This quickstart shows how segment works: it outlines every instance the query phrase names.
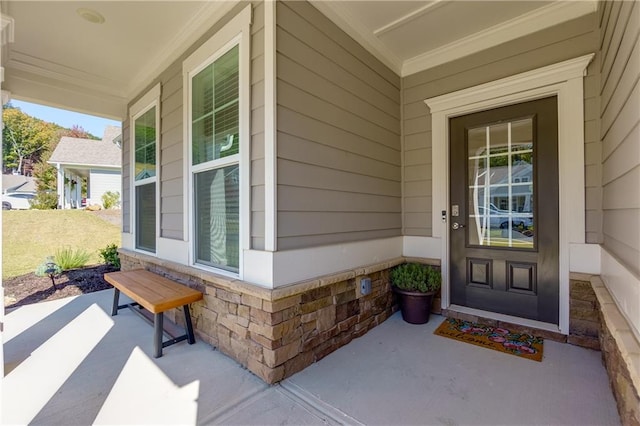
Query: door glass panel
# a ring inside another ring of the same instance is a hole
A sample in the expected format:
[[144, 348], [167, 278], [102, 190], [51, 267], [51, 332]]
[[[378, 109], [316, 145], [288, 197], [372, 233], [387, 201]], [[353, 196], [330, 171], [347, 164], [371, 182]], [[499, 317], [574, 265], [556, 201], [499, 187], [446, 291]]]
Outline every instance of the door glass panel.
[[533, 165], [533, 123], [531, 118], [474, 128], [467, 131], [468, 153], [469, 198], [467, 207], [468, 217], [468, 240], [470, 245], [478, 246], [534, 249], [534, 229], [533, 202], [534, 198]]

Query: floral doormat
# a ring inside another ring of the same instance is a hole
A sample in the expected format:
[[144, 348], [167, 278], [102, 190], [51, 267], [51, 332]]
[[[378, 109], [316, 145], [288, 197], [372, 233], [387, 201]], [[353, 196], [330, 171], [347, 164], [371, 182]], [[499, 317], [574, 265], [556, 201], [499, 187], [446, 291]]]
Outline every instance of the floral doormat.
[[477, 324], [470, 322], [448, 318], [434, 331], [434, 334], [469, 343], [479, 346], [495, 350], [541, 362], [543, 353], [543, 338], [533, 336], [528, 334], [512, 332], [508, 329]]

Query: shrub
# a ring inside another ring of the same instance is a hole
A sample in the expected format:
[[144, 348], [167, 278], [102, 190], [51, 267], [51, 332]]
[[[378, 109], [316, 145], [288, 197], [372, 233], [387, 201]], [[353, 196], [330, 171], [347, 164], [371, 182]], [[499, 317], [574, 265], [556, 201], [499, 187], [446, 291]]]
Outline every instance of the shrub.
[[82, 249], [78, 249], [74, 250], [70, 248], [64, 248], [56, 251], [55, 258], [56, 263], [63, 269], [61, 270], [67, 270], [79, 268], [85, 266], [88, 261], [91, 255], [86, 251]]
[[42, 191], [38, 190], [35, 196], [30, 202], [31, 209], [45, 210], [52, 209], [57, 209], [58, 198], [56, 192]]
[[106, 264], [113, 266], [118, 269], [121, 267], [118, 252], [118, 248], [116, 244], [109, 244], [103, 249], [98, 250], [100, 255]]
[[414, 263], [405, 263], [395, 267], [390, 271], [391, 284], [396, 287], [402, 290], [425, 292], [437, 290], [441, 287], [441, 274], [439, 270], [431, 266]]
[[120, 203], [120, 193], [117, 191], [107, 191], [102, 195], [102, 199], [103, 207], [106, 209], [110, 209], [116, 207], [118, 207]]

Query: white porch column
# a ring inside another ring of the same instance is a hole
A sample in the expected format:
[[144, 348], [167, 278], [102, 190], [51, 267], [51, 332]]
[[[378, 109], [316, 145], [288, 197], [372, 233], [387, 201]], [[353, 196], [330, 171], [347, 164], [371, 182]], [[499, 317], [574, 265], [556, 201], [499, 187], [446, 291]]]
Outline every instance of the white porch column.
[[64, 170], [60, 163], [56, 163], [57, 175], [57, 186], [58, 208], [65, 208], [64, 180]]

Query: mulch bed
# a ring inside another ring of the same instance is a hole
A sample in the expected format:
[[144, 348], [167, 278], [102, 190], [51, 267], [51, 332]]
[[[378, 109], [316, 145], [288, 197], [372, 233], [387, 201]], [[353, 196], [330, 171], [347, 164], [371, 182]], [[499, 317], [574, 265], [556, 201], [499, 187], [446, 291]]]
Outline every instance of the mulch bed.
[[64, 272], [60, 277], [55, 279], [56, 288], [53, 287], [49, 277], [39, 277], [31, 273], [3, 280], [4, 292], [4, 306], [8, 309], [44, 301], [59, 299], [112, 288], [102, 277], [105, 273], [117, 270], [109, 265], [96, 265]]

